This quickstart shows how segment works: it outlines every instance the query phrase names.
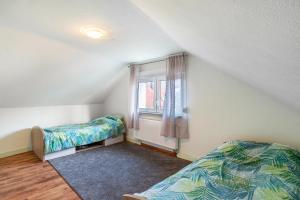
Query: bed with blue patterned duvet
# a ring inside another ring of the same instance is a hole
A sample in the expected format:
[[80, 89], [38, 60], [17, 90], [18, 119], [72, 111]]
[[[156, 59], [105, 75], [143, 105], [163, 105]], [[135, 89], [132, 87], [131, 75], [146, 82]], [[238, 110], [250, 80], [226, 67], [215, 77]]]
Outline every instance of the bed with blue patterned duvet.
[[125, 132], [125, 128], [123, 123], [120, 117], [116, 116], [108, 116], [99, 118], [87, 123], [66, 125], [53, 127], [49, 128], [44, 128], [44, 132], [45, 134], [44, 138], [45, 146], [45, 154], [51, 153], [78, 146], [90, 144], [96, 142], [102, 141], [108, 138], [117, 136]]
[[53, 127], [41, 129], [40, 127], [33, 127], [31, 132], [32, 138], [33, 149], [37, 156], [43, 160], [45, 160], [45, 156], [54, 153], [80, 146], [102, 141], [110, 138], [114, 138], [119, 136], [125, 133], [125, 126], [123, 122], [122, 117], [118, 116], [113, 116], [109, 116], [101, 117], [91, 121], [87, 123], [77, 124], [73, 124]]
[[195, 161], [178, 172], [159, 183], [153, 186], [146, 191], [132, 195], [124, 195], [124, 199], [170, 200], [201, 200], [230, 199], [252, 199], [259, 200], [264, 199], [268, 200], [287, 199], [300, 200], [300, 152], [290, 147], [278, 144], [261, 143], [241, 141], [233, 141], [224, 144], [211, 152], [199, 160]]

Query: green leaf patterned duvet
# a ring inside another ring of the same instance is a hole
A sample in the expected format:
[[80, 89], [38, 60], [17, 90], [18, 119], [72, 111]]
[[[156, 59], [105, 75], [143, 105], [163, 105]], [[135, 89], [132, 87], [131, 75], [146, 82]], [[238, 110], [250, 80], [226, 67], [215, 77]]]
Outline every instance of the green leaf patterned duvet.
[[226, 143], [199, 160], [195, 161], [178, 172], [144, 192], [136, 195], [145, 197], [150, 200], [180, 200], [191, 199], [195, 200], [232, 199], [267, 199], [271, 200], [282, 199], [291, 199], [300, 200], [300, 152], [283, 145], [238, 141], [234, 141]]
[[88, 123], [59, 126], [44, 129], [45, 135], [44, 139], [45, 147], [45, 152], [46, 154], [78, 146], [89, 144], [96, 142], [102, 141], [108, 138], [117, 136], [123, 134], [125, 131], [125, 127], [120, 117], [116, 116], [105, 116], [107, 117], [102, 117], [94, 120]]

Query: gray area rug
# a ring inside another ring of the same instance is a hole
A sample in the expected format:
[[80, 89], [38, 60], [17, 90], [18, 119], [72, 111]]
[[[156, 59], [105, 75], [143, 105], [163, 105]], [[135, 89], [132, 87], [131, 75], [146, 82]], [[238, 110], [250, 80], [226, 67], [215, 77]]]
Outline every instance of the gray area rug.
[[120, 200], [123, 194], [141, 192], [145, 190], [181, 169], [190, 163], [190, 162], [163, 154], [134, 144], [126, 143], [119, 143], [111, 146], [88, 150], [71, 155], [55, 159], [50, 161], [52, 165], [64, 178], [75, 191], [80, 195], [82, 199], [89, 200]]

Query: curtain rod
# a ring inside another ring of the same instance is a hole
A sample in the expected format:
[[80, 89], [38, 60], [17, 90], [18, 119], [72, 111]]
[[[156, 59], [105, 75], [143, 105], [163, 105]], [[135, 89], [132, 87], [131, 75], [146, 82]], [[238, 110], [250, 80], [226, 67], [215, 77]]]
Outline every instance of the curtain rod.
[[128, 64], [128, 67], [130, 67], [130, 65], [135, 64], [140, 65], [149, 64], [162, 61], [166, 60], [169, 56], [184, 55], [184, 56], [188, 54], [184, 52], [180, 52], [178, 53], [170, 54], [167, 56], [160, 57], [152, 59], [147, 60], [142, 62], [135, 62]]

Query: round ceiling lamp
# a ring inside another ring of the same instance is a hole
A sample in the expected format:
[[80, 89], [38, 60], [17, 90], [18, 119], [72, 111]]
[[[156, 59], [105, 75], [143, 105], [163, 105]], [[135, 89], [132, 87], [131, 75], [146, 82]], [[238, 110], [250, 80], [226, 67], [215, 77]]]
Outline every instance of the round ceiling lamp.
[[100, 39], [105, 37], [106, 35], [107, 37], [107, 32], [104, 30], [98, 27], [94, 26], [84, 26], [80, 28], [80, 32], [86, 36], [92, 39]]

